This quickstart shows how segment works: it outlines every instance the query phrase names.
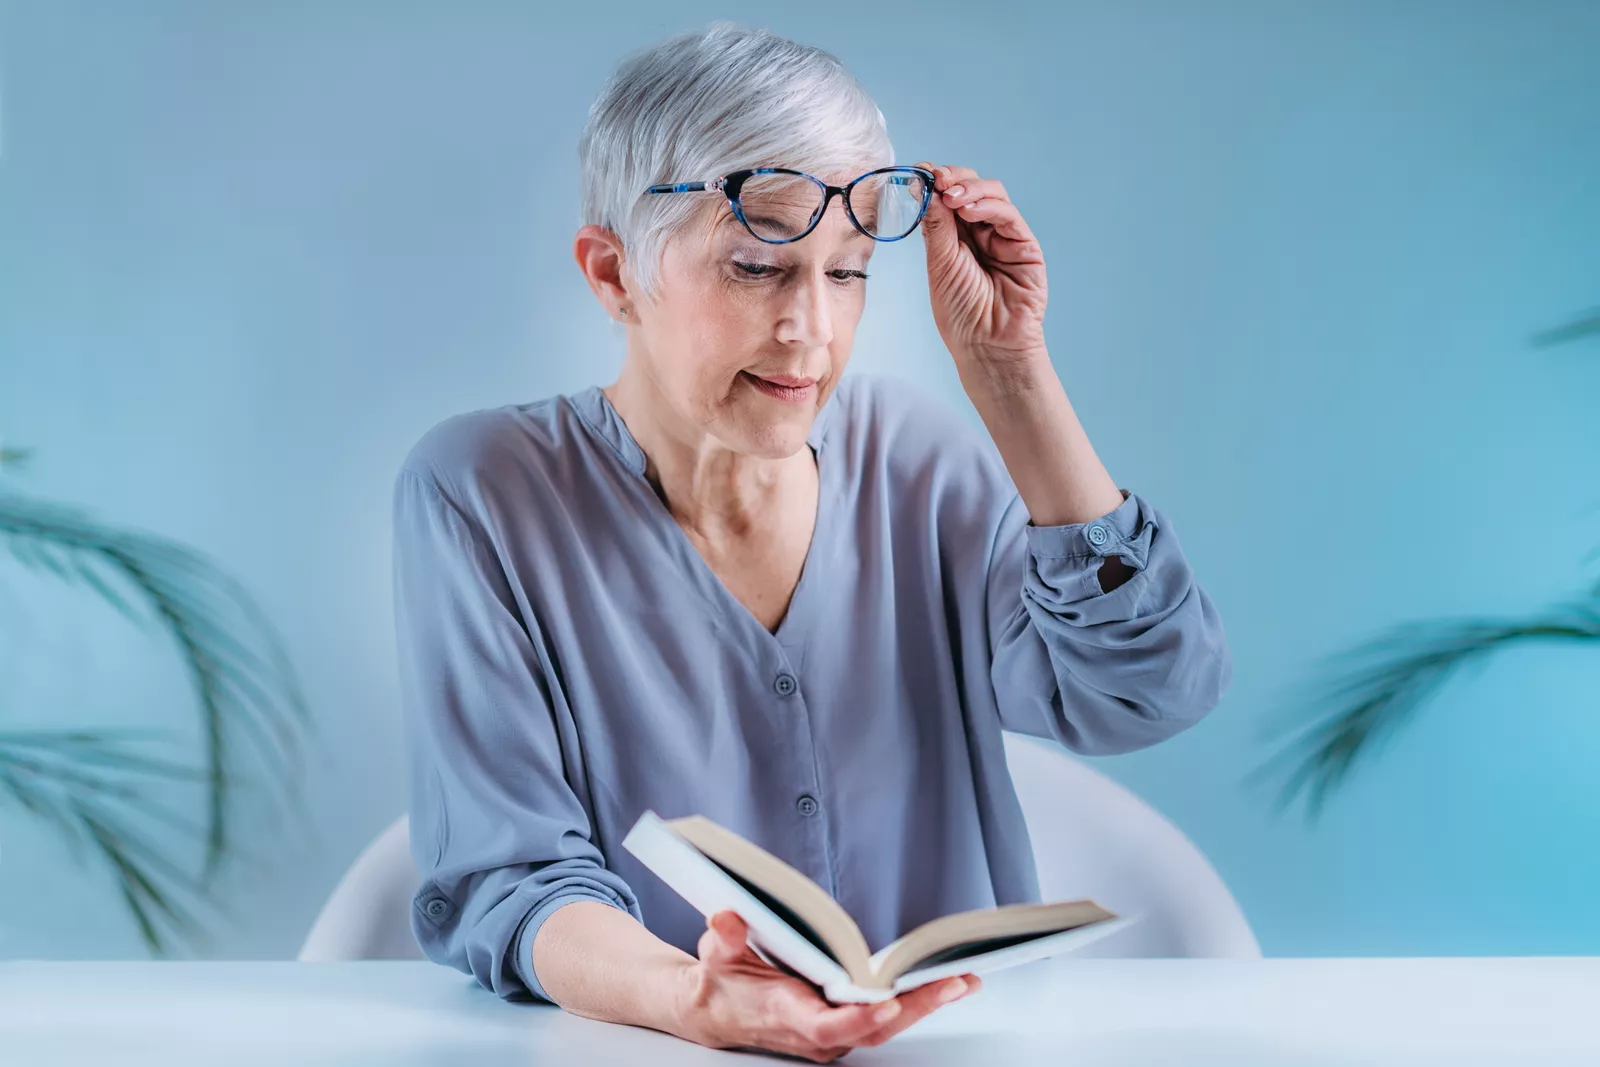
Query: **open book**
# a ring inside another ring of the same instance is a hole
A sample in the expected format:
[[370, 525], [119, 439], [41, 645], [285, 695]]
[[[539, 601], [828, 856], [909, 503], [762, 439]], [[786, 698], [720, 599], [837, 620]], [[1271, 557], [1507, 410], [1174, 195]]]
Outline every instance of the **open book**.
[[812, 982], [833, 1003], [875, 1002], [947, 976], [992, 971], [1043, 957], [1072, 951], [1133, 921], [1088, 901], [1009, 905], [946, 915], [918, 926], [874, 954], [849, 914], [811, 879], [755, 844], [700, 815], [666, 820], [646, 810], [621, 844], [704, 915], [731, 908], [748, 924], [751, 949], [774, 966]]

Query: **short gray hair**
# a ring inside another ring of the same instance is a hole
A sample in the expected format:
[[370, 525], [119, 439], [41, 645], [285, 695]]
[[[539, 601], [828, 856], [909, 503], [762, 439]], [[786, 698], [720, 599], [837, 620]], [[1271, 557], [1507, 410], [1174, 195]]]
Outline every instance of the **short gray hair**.
[[769, 32], [718, 19], [701, 30], [679, 34], [627, 57], [610, 77], [592, 105], [579, 143], [582, 222], [608, 228], [620, 238], [632, 278], [648, 301], [657, 297], [661, 258], [668, 239], [708, 207], [711, 194], [646, 195], [648, 185], [707, 179], [742, 167], [783, 166], [822, 176], [856, 167], [855, 174], [895, 163], [883, 113], [853, 76], [832, 53]]

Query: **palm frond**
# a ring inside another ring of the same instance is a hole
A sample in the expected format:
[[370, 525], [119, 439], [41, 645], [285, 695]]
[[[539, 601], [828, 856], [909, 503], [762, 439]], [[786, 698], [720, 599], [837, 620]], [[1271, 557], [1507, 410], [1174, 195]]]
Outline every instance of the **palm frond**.
[[[1410, 720], [1454, 673], [1485, 663], [1496, 651], [1522, 640], [1600, 640], [1600, 584], [1598, 580], [1576, 603], [1557, 608], [1546, 616], [1525, 620], [1431, 621], [1402, 624], [1361, 646], [1326, 660], [1322, 681], [1315, 684], [1303, 705], [1317, 709], [1309, 726], [1296, 712], [1297, 733], [1245, 778], [1247, 783], [1277, 777], [1289, 768], [1274, 805], [1281, 811], [1303, 796], [1309, 820], [1318, 817], [1331, 793], [1346, 781], [1360, 762], [1373, 756], [1390, 735]], [[1536, 347], [1547, 347], [1600, 336], [1600, 309], [1597, 305], [1560, 326], [1537, 333], [1529, 341]], [[1585, 556], [1585, 563], [1600, 554], [1599, 546]]]
[[1522, 620], [1431, 621], [1402, 624], [1360, 646], [1329, 659], [1324, 679], [1315, 686], [1312, 706], [1326, 708], [1315, 723], [1293, 727], [1299, 732], [1246, 778], [1248, 783], [1284, 776], [1274, 807], [1281, 812], [1304, 796], [1308, 820], [1317, 819], [1332, 792], [1346, 782], [1360, 761], [1372, 758], [1393, 733], [1410, 721], [1455, 672], [1481, 666], [1495, 653], [1517, 642], [1561, 640], [1600, 641], [1600, 600], [1557, 607], [1546, 616]]
[[30, 450], [7, 445], [0, 441], [0, 471], [10, 468], [15, 469], [23, 467], [32, 454]]
[[[207, 812], [204, 863], [197, 886], [207, 888], [234, 846], [230, 836], [234, 789], [238, 785], [236, 741], [244, 742], [271, 768], [270, 780], [303, 820], [309, 820], [300, 783], [300, 735], [314, 729], [300, 686], [277, 633], [250, 595], [239, 583], [196, 550], [160, 536], [108, 527], [74, 509], [12, 493], [0, 493], [0, 544], [23, 566], [82, 586], [135, 623], [161, 627], [177, 645], [197, 698], [204, 749], [203, 782]], [[34, 811], [88, 835], [119, 874], [126, 901], [149, 939], [155, 912], [165, 912], [161, 899], [152, 896], [148, 869], [129, 860], [141, 847], [130, 829], [112, 814], [80, 806]], [[108, 760], [132, 770], [132, 754], [80, 733], [53, 736], [71, 760], [92, 763]], [[40, 798], [8, 788], [12, 798], [31, 811]], [[170, 913], [166, 918], [185, 931], [191, 929]], [[113, 855], [107, 848], [120, 842], [124, 847]], [[21, 780], [13, 777], [0, 783], [10, 787]]]
[[129, 815], [176, 830], [181, 838], [201, 842], [207, 837], [205, 827], [165, 807], [148, 795], [150, 785], [162, 783], [204, 783], [210, 779], [206, 769], [174, 763], [135, 752], [130, 744], [134, 731], [0, 731], [0, 794], [61, 830], [76, 859], [86, 863], [90, 858], [85, 850], [92, 850], [114, 874], [118, 889], [147, 946], [157, 955], [166, 955], [172, 934], [193, 943], [205, 940], [209, 933], [194, 915], [194, 908], [206, 902], [205, 886], [188, 874], [125, 817]]
[[1584, 312], [1569, 322], [1537, 333], [1528, 340], [1533, 347], [1549, 347], [1591, 337], [1600, 337], [1600, 307], [1595, 307]]

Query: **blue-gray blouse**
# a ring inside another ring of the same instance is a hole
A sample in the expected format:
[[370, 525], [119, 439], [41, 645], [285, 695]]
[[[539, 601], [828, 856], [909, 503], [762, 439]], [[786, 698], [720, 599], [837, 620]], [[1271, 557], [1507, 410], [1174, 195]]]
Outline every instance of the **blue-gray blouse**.
[[[1216, 607], [1197, 582], [1170, 521], [1136, 493], [1092, 522], [1038, 528], [982, 429], [902, 381], [853, 374], [841, 379], [810, 431], [821, 488], [813, 539], [786, 616], [770, 633], [710, 571], [646, 477], [646, 457], [601, 389], [454, 416], [431, 429], [410, 452], [396, 480], [393, 519], [397, 631], [408, 754], [411, 852], [421, 874], [410, 921], [421, 950], [505, 998], [547, 997], [530, 965], [538, 927], [562, 904], [588, 899], [626, 910], [664, 940], [693, 954], [705, 920], [619, 845], [644, 808], [668, 818], [699, 812], [769, 849], [826, 888], [856, 920], [874, 950], [922, 921], [960, 910], [1039, 899], [1026, 826], [1003, 759], [1002, 728], [1053, 739], [1082, 754], [1120, 753], [1150, 745], [1189, 727], [1218, 703], [1231, 678], [1231, 660]], [[1108, 555], [1121, 556], [1135, 573], [1106, 593], [1096, 573]]]

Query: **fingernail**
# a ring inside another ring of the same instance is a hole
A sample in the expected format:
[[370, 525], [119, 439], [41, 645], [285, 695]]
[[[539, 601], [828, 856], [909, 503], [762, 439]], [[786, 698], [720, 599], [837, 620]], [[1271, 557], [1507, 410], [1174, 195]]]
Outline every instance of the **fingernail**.
[[902, 1007], [899, 1001], [889, 1001], [874, 1011], [873, 1018], [875, 1023], [885, 1023], [896, 1017], [901, 1012]]
[[958, 184], [950, 187], [946, 191], [946, 195], [952, 197], [958, 197], [963, 193], [964, 187]]
[[940, 992], [938, 999], [941, 1004], [950, 1002], [958, 998], [966, 992], [967, 984], [964, 979], [956, 978]]

